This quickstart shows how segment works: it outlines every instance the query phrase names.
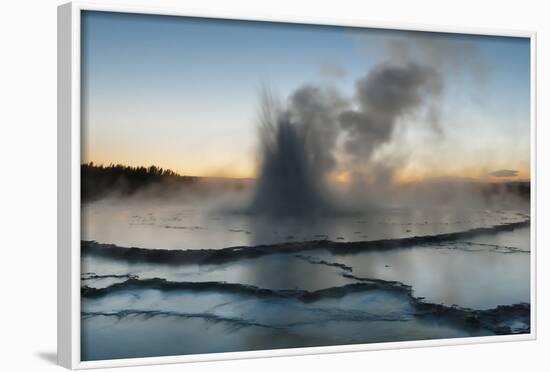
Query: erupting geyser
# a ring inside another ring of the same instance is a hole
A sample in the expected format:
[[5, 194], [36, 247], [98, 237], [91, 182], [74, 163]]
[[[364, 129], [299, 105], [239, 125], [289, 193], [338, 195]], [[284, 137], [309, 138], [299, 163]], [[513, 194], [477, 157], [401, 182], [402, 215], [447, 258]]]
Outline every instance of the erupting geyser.
[[299, 90], [291, 97], [290, 107], [284, 111], [268, 92], [264, 92], [262, 103], [260, 135], [261, 141], [261, 169], [250, 211], [255, 214], [303, 216], [328, 213], [333, 207], [329, 197], [324, 174], [334, 166], [334, 159], [326, 149], [332, 147], [335, 136], [330, 132], [335, 130], [333, 113], [334, 109], [325, 93], [316, 88], [307, 87]]
[[[281, 105], [267, 92], [263, 93], [260, 116], [260, 167], [255, 192], [250, 209], [250, 213], [268, 215], [309, 216], [338, 213], [349, 211], [334, 200], [327, 179], [331, 171], [344, 169], [355, 176], [354, 185], [358, 180], [369, 179], [375, 185], [380, 185], [380, 180], [376, 179], [379, 169], [384, 168], [384, 183], [391, 182], [394, 170], [380, 159], [374, 160], [372, 155], [382, 145], [391, 141], [394, 129], [399, 118], [424, 107], [429, 109], [431, 120], [437, 120], [437, 108], [431, 100], [440, 94], [442, 83], [439, 73], [433, 67], [410, 63], [400, 64], [383, 63], [372, 68], [370, 73], [364, 78], [356, 81], [354, 98], [345, 99], [333, 89], [308, 86], [300, 88], [291, 95], [286, 105]], [[337, 165], [335, 153], [342, 154]], [[361, 193], [367, 192], [367, 185], [362, 185]], [[364, 200], [364, 195], [356, 195], [357, 199]], [[371, 188], [370, 192], [376, 192], [376, 188]]]

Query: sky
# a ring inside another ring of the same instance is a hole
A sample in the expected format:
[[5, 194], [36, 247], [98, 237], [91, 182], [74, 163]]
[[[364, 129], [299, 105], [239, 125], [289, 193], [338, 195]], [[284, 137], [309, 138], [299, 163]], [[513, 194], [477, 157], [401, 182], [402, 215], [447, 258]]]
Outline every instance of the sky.
[[[463, 177], [500, 180], [529, 179], [530, 107], [530, 39], [519, 38], [427, 33], [325, 26], [223, 20], [85, 11], [82, 16], [82, 161], [100, 164], [157, 165], [186, 175], [236, 177], [256, 177], [257, 162], [259, 92], [266, 86], [283, 100], [303, 85], [329, 86], [352, 100], [357, 80], [366, 76], [378, 63], [401, 58], [403, 50], [394, 45], [406, 46], [407, 57], [436, 66], [444, 76], [444, 90], [437, 103], [440, 114], [437, 131], [426, 128], [420, 115], [401, 118], [391, 142], [381, 152], [407, 151], [407, 161], [399, 170], [398, 179], [403, 181], [428, 179], [435, 177]], [[424, 45], [414, 41], [429, 40]]]

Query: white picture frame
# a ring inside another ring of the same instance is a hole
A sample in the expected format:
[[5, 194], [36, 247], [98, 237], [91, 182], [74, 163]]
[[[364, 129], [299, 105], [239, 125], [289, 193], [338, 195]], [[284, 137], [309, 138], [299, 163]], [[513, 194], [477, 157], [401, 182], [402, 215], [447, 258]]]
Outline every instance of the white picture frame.
[[506, 36], [529, 38], [531, 47], [531, 94], [530, 98], [531, 138], [531, 220], [536, 221], [537, 178], [536, 169], [536, 33], [531, 31], [494, 30], [401, 24], [378, 23], [364, 20], [345, 20], [310, 18], [303, 15], [281, 18], [268, 15], [246, 14], [231, 14], [224, 12], [198, 12], [177, 8], [136, 5], [122, 5], [108, 2], [96, 3], [76, 1], [59, 6], [58, 11], [58, 321], [58, 360], [60, 365], [70, 369], [82, 369], [223, 360], [298, 355], [408, 348], [530, 340], [536, 339], [536, 223], [531, 223], [531, 330], [529, 334], [415, 341], [272, 350], [141, 358], [94, 361], [81, 361], [80, 354], [80, 148], [80, 22], [81, 12], [85, 10], [179, 16], [187, 16], [228, 19], [362, 27], [402, 30]]

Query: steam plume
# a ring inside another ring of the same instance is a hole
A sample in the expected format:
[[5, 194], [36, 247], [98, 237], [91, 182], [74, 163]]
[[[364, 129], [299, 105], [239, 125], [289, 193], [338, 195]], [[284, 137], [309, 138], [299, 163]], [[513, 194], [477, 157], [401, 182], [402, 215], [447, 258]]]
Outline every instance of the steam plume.
[[[383, 146], [392, 144], [397, 125], [408, 121], [403, 119], [423, 112], [422, 119], [439, 138], [444, 133], [440, 124], [439, 99], [445, 87], [441, 71], [456, 70], [456, 60], [435, 52], [448, 49], [443, 41], [424, 38], [414, 39], [411, 43], [417, 45], [422, 58], [413, 58], [408, 47], [394, 41], [388, 44], [390, 60], [372, 67], [367, 75], [355, 81], [355, 92], [352, 97], [344, 97], [333, 89], [308, 85], [299, 88], [283, 103], [279, 103], [267, 92], [263, 92], [260, 119], [260, 136], [261, 140], [259, 176], [250, 210], [254, 213], [270, 215], [287, 215], [300, 216], [342, 212], [342, 202], [336, 202], [334, 191], [326, 180], [332, 172], [345, 170], [351, 177], [354, 200], [364, 200], [365, 195], [376, 194], [380, 197], [380, 192], [392, 184], [395, 171], [406, 163], [407, 155], [383, 154]], [[464, 51], [474, 60], [475, 50], [465, 47]], [[472, 70], [477, 69], [478, 64], [471, 62]], [[400, 154], [405, 154], [407, 149], [400, 149]], [[453, 56], [460, 51], [453, 50]]]
[[297, 90], [290, 98], [287, 108], [283, 109], [267, 91], [263, 93], [260, 116], [261, 168], [251, 209], [253, 213], [276, 215], [291, 215], [298, 216], [327, 213], [334, 207], [330, 201], [324, 177], [336, 165], [332, 150], [335, 145], [338, 129], [335, 124], [340, 107], [346, 103], [333, 93], [318, 88], [306, 86]]

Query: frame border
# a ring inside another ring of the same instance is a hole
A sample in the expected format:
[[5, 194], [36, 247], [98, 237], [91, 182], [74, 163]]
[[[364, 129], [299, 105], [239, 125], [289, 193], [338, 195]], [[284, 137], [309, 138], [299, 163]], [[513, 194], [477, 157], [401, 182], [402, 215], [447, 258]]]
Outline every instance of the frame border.
[[[82, 369], [227, 360], [349, 352], [489, 343], [530, 340], [536, 340], [536, 299], [537, 201], [536, 151], [537, 147], [536, 128], [537, 124], [536, 97], [536, 31], [500, 30], [382, 22], [353, 19], [332, 19], [316, 17], [264, 15], [228, 12], [197, 11], [175, 7], [146, 5], [140, 2], [124, 5], [119, 3], [75, 1], [58, 6], [58, 89], [57, 93], [58, 131], [57, 135], [58, 145], [58, 205], [58, 240], [57, 259], [58, 269], [57, 304], [58, 308], [57, 329], [58, 364], [69, 369]], [[80, 51], [80, 23], [82, 10], [175, 16], [316, 25], [356, 27], [493, 36], [521, 37], [530, 39], [530, 122], [531, 220], [530, 229], [531, 259], [530, 264], [531, 330], [530, 334], [474, 337], [348, 345], [218, 353], [89, 361], [81, 361], [80, 306], [80, 196], [81, 122], [80, 103], [81, 97], [80, 76], [81, 70]]]

